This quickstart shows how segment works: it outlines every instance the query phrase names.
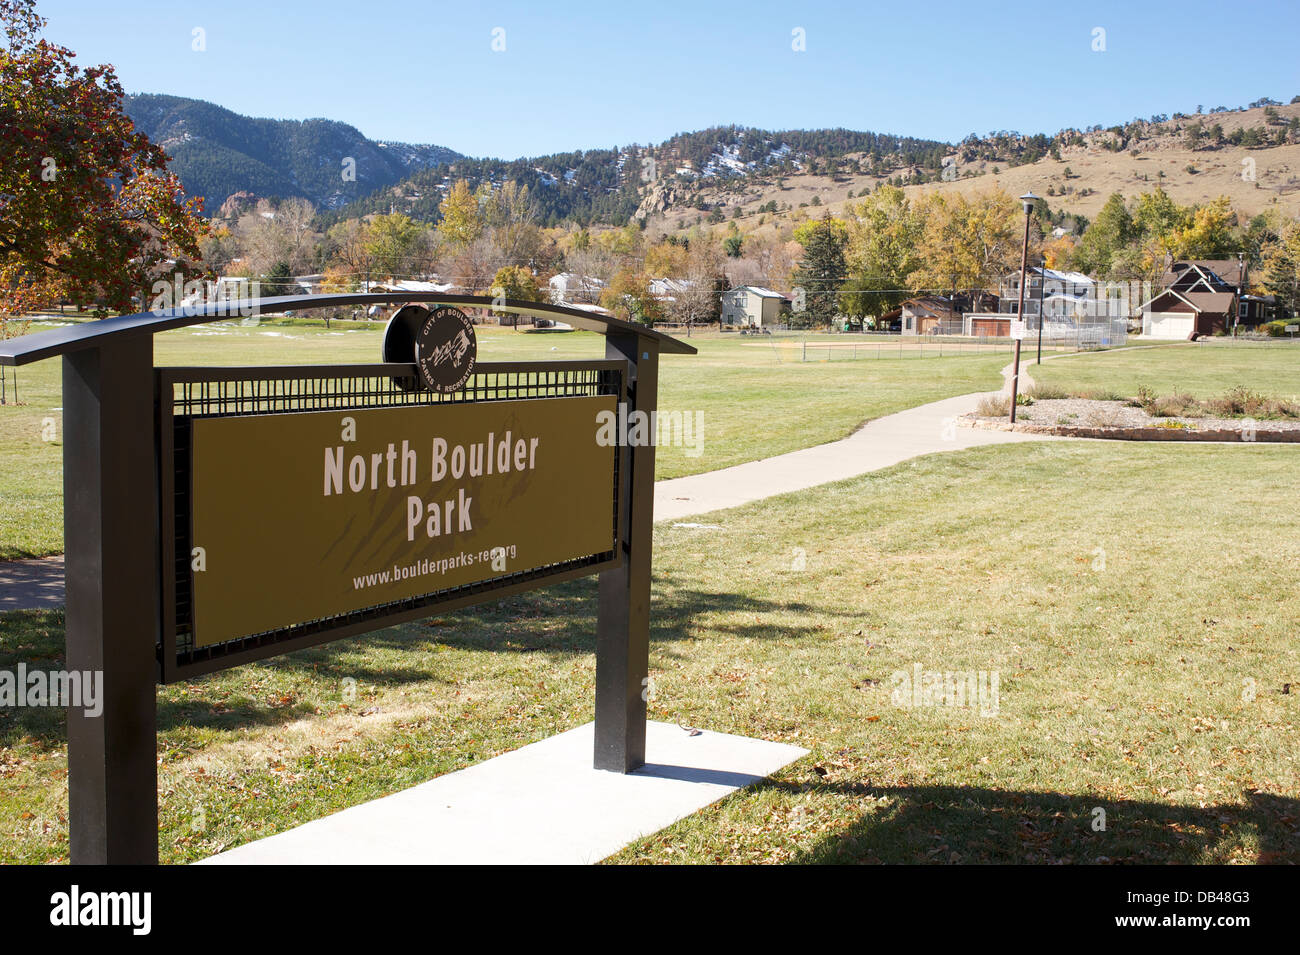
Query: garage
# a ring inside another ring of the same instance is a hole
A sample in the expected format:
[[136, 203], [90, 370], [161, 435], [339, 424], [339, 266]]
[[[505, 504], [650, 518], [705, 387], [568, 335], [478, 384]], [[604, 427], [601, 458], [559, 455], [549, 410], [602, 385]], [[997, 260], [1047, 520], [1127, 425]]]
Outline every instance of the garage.
[[1187, 340], [1191, 338], [1195, 327], [1195, 315], [1176, 312], [1153, 312], [1150, 316], [1149, 328], [1144, 329], [1144, 336], [1153, 338], [1166, 339]]
[[972, 336], [980, 337], [1009, 337], [1010, 333], [1011, 317], [1004, 318], [972, 317], [970, 323]]
[[1143, 337], [1161, 340], [1189, 340], [1199, 336], [1221, 333], [1229, 327], [1235, 308], [1235, 295], [1228, 293], [1183, 293], [1167, 290], [1154, 298], [1143, 306]]

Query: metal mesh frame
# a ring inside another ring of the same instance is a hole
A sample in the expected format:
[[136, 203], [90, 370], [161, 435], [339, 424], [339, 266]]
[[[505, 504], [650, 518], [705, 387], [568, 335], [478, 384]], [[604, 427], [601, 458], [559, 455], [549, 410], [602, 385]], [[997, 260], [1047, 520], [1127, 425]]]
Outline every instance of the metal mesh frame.
[[170, 682], [423, 617], [435, 608], [452, 609], [620, 565], [622, 557], [618, 546], [621, 453], [616, 453], [611, 498], [611, 550], [602, 553], [502, 575], [483, 582], [461, 585], [200, 648], [194, 645], [190, 559], [192, 421], [201, 418], [438, 405], [551, 398], [609, 396], [625, 401], [626, 362], [614, 360], [531, 363], [521, 362], [478, 364], [464, 388], [450, 395], [415, 389], [415, 364], [387, 364], [250, 368], [156, 368], [160, 445], [161, 532], [163, 547], [163, 616], [159, 655], [161, 681]]

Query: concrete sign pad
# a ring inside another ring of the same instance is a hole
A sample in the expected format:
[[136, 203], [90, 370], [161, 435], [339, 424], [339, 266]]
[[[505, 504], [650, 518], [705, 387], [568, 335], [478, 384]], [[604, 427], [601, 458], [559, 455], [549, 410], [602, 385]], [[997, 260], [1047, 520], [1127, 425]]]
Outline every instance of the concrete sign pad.
[[591, 723], [398, 793], [351, 808], [201, 861], [205, 864], [591, 864], [639, 838], [655, 832], [772, 773], [808, 753], [800, 747], [725, 734], [685, 730], [674, 724], [647, 722], [647, 765], [627, 774], [592, 769], [593, 727]]

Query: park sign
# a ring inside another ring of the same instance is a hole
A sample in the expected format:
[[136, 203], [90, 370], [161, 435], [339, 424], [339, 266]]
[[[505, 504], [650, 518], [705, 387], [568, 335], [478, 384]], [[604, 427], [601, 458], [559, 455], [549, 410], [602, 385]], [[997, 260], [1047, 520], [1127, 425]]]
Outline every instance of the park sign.
[[617, 397], [612, 395], [198, 418], [189, 422], [189, 541], [193, 645], [202, 648], [355, 613], [590, 557], [615, 563], [615, 449], [592, 440], [599, 413], [616, 413]]
[[[383, 361], [356, 365], [260, 367], [153, 367], [152, 334], [218, 318], [217, 305], [128, 315], [0, 341], [0, 365], [22, 365], [56, 356], [63, 359], [67, 667], [100, 673], [102, 713], [68, 712], [70, 856], [74, 863], [153, 863], [157, 858], [156, 682], [172, 682], [584, 576], [597, 575], [594, 767], [627, 773], [644, 764], [655, 445], [601, 440], [600, 421], [651, 417], [656, 409], [659, 354], [694, 354], [692, 347], [646, 327], [564, 306], [460, 295], [396, 292], [280, 297], [253, 302], [259, 313], [357, 305], [402, 304], [385, 333]], [[563, 321], [606, 337], [604, 360], [476, 363], [474, 328], [463, 307]]]

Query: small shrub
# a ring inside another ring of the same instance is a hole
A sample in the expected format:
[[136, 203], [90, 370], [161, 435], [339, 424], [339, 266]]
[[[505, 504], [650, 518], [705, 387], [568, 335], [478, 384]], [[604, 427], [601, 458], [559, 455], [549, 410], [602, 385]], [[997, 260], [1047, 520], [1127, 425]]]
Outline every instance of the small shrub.
[[1154, 417], [1166, 418], [1175, 417], [1204, 417], [1204, 411], [1198, 401], [1190, 395], [1176, 394], [1156, 399], [1143, 410]]
[[1232, 417], [1246, 415], [1254, 416], [1258, 414], [1266, 399], [1259, 395], [1252, 392], [1244, 386], [1237, 386], [1220, 398], [1212, 399], [1209, 403], [1215, 414], [1222, 417]]
[[1206, 404], [1210, 413], [1220, 418], [1247, 417], [1259, 419], [1295, 418], [1300, 417], [1300, 405], [1294, 401], [1266, 396], [1255, 393], [1243, 386], [1238, 386], [1223, 396], [1209, 400]]
[[1016, 397], [1016, 402], [1017, 406], [1030, 406], [1034, 404], [1034, 399], [1029, 393], [1019, 392]]
[[1156, 402], [1156, 396], [1153, 390], [1144, 385], [1139, 385], [1136, 394], [1125, 402], [1127, 406], [1134, 407], [1139, 407], [1149, 411], [1151, 406]]
[[1008, 397], [1004, 395], [992, 395], [981, 398], [976, 409], [977, 416], [986, 418], [1009, 417], [1010, 409], [1010, 402]]
[[1056, 400], [1069, 398], [1070, 396], [1065, 390], [1056, 386], [1037, 383], [1026, 392], [1034, 400]]

